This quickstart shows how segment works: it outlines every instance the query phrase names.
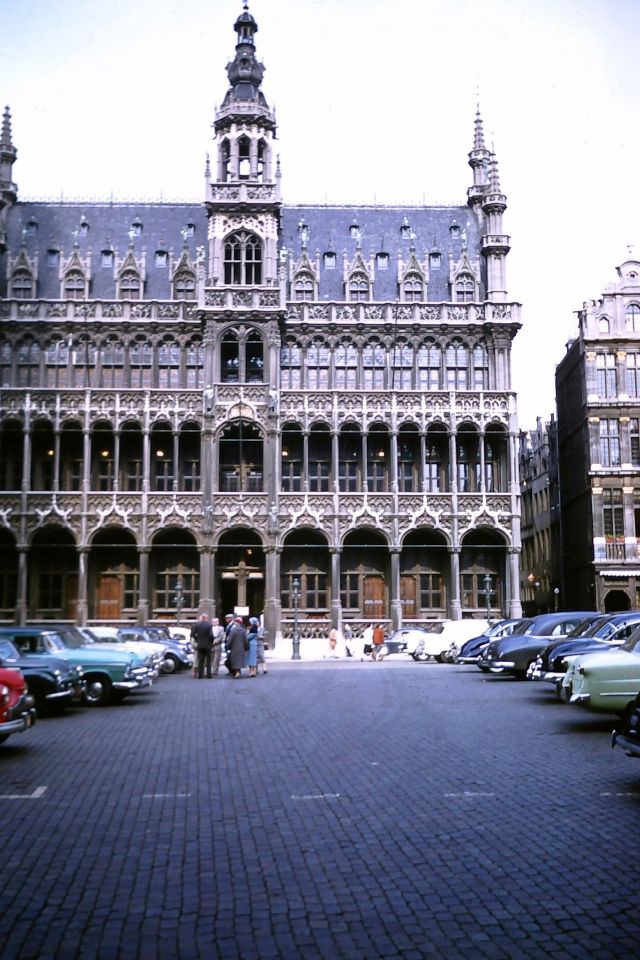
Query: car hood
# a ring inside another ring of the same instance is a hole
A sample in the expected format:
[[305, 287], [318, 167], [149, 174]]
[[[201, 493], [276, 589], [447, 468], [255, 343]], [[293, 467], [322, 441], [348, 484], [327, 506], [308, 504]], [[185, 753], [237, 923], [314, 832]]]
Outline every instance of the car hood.
[[582, 667], [590, 671], [604, 671], [611, 670], [617, 672], [621, 670], [630, 669], [633, 673], [637, 673], [640, 666], [640, 653], [633, 651], [628, 651], [616, 649], [606, 653], [595, 654], [587, 654], [574, 661], [574, 667], [576, 670]]
[[[70, 663], [75, 663], [85, 666], [126, 666], [137, 661], [127, 652], [120, 653], [109, 650], [95, 650], [85, 647], [77, 648], [67, 648], [56, 653], [56, 657]], [[50, 658], [50, 654], [28, 653], [24, 657], [29, 659], [37, 657]]]

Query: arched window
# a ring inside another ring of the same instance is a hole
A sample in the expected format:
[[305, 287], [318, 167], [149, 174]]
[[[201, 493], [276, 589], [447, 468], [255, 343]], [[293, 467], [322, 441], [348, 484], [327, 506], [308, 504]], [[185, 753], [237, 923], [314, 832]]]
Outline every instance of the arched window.
[[204, 354], [202, 342], [194, 339], [186, 346], [186, 389], [197, 389], [202, 387], [202, 374], [204, 362]]
[[635, 303], [631, 303], [626, 308], [625, 315], [626, 330], [636, 332], [640, 330], [640, 306]]
[[35, 386], [40, 386], [40, 359], [41, 353], [40, 346], [35, 340], [29, 339], [18, 345], [17, 352], [17, 360], [18, 386], [22, 387]]
[[224, 246], [224, 262], [225, 284], [234, 285], [252, 285], [262, 283], [262, 243], [256, 235], [242, 231], [228, 237]]
[[241, 137], [238, 142], [238, 176], [240, 180], [248, 180], [251, 174], [250, 163], [250, 141], [248, 137]]
[[435, 390], [442, 389], [441, 376], [442, 351], [435, 343], [430, 341], [420, 346], [418, 353], [418, 389]]
[[124, 349], [123, 344], [114, 337], [108, 339], [102, 346], [100, 353], [100, 358], [102, 373], [102, 379], [101, 386], [107, 388], [116, 388], [124, 386]]
[[153, 354], [153, 350], [151, 344], [145, 340], [140, 339], [135, 341], [130, 348], [131, 386], [135, 388], [146, 388], [152, 386]]
[[307, 272], [299, 272], [294, 279], [294, 301], [310, 301], [314, 299], [314, 283], [312, 275]]
[[483, 345], [477, 345], [473, 350], [473, 388], [479, 390], [484, 390], [488, 389], [489, 383], [489, 374], [487, 350]]
[[11, 296], [16, 299], [31, 299], [34, 295], [34, 279], [31, 273], [25, 269], [19, 269], [13, 272], [11, 279]]
[[472, 302], [475, 297], [475, 284], [472, 276], [466, 273], [462, 273], [456, 278], [455, 287], [455, 300], [459, 303]]
[[10, 387], [12, 384], [12, 365], [14, 352], [11, 343], [7, 340], [0, 341], [0, 387]]
[[410, 344], [400, 342], [392, 346], [391, 353], [392, 364], [391, 371], [391, 388], [398, 390], [410, 390], [413, 386], [413, 362], [414, 354], [413, 349]]
[[264, 178], [267, 151], [265, 141], [261, 139], [257, 144], [257, 164], [256, 179], [263, 183]]
[[351, 275], [349, 279], [348, 292], [348, 299], [352, 302], [361, 302], [369, 300], [369, 283], [365, 273], [357, 272]]
[[446, 348], [446, 389], [451, 390], [464, 390], [468, 389], [468, 348], [459, 341], [455, 341]]
[[382, 344], [376, 342], [372, 342], [364, 345], [362, 352], [363, 374], [363, 389], [372, 390], [384, 389], [385, 385], [385, 350]]
[[281, 385], [283, 389], [299, 389], [301, 386], [301, 374], [302, 352], [300, 346], [296, 343], [291, 341], [284, 344], [281, 349], [281, 359], [280, 363], [281, 373]]
[[85, 278], [81, 271], [77, 270], [70, 270], [65, 274], [63, 284], [63, 297], [67, 299], [79, 300], [84, 298], [86, 294], [86, 283]]
[[317, 340], [308, 346], [306, 353], [306, 383], [305, 385], [307, 389], [327, 389], [329, 385], [329, 368], [330, 352], [328, 346], [322, 341]]
[[141, 280], [139, 275], [136, 271], [130, 270], [126, 270], [121, 274], [119, 284], [119, 292], [120, 298], [124, 299], [139, 300], [141, 293]]
[[403, 298], [405, 302], [410, 303], [422, 301], [424, 298], [424, 285], [422, 279], [418, 273], [408, 273], [403, 280]]
[[230, 161], [231, 154], [230, 149], [230, 142], [226, 139], [222, 141], [220, 150], [221, 166], [221, 180], [226, 182], [231, 178]]
[[180, 386], [180, 347], [174, 340], [166, 340], [159, 345], [158, 350], [158, 388], [162, 389], [167, 388], [176, 388]]
[[184, 270], [176, 274], [173, 281], [173, 293], [174, 299], [178, 299], [191, 300], [196, 298], [196, 281], [194, 273], [190, 271]]
[[335, 381], [334, 386], [337, 389], [348, 390], [355, 390], [357, 385], [357, 377], [358, 355], [357, 347], [352, 342], [345, 342], [339, 344], [334, 351], [334, 371]]
[[224, 335], [221, 345], [221, 380], [226, 383], [243, 382], [264, 382], [264, 343], [260, 334], [255, 330], [248, 333], [246, 337], [239, 335], [233, 330], [228, 330]]

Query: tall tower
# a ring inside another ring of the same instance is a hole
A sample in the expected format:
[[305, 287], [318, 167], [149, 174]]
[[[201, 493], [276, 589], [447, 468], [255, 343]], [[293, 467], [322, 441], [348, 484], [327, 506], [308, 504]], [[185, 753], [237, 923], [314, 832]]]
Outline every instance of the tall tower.
[[[221, 107], [217, 110], [214, 124], [216, 157], [213, 174], [207, 165], [206, 204], [209, 221], [208, 226], [210, 278], [214, 285], [276, 285], [278, 270], [277, 245], [280, 208], [280, 179], [274, 159], [275, 117], [260, 88], [265, 67], [256, 59], [255, 38], [258, 28], [245, 0], [244, 9], [234, 25], [237, 37], [235, 58], [226, 66], [230, 85]], [[225, 239], [234, 231], [239, 233], [236, 244], [230, 246]], [[260, 260], [256, 260], [256, 241], [262, 246]]]
[[489, 182], [482, 205], [482, 209], [486, 217], [486, 232], [482, 238], [482, 251], [486, 259], [487, 267], [487, 300], [505, 301], [507, 296], [506, 275], [506, 256], [510, 249], [510, 237], [504, 234], [502, 219], [507, 206], [506, 198], [501, 189], [496, 155], [492, 152], [489, 170]]

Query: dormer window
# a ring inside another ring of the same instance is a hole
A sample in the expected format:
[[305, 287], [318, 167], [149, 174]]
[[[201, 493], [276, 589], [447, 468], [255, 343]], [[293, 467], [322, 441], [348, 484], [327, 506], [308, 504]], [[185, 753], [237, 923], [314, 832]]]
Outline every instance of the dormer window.
[[355, 220], [349, 227], [349, 235], [355, 239], [359, 239], [360, 235], [360, 227]]
[[113, 267], [114, 261], [114, 255], [112, 250], [106, 249], [101, 251], [100, 260], [102, 269], [109, 269]]
[[163, 250], [157, 250], [155, 253], [155, 267], [161, 269], [166, 268], [168, 263], [168, 253]]
[[139, 274], [132, 270], [126, 270], [121, 274], [119, 285], [119, 294], [122, 299], [127, 299], [136, 300], [140, 299], [141, 291], [141, 282]]
[[458, 224], [454, 222], [449, 228], [451, 237], [455, 238], [459, 237], [460, 233], [460, 228]]
[[350, 276], [348, 288], [349, 298], [350, 302], [360, 302], [369, 300], [369, 284], [367, 276], [359, 271]]
[[441, 266], [441, 256], [439, 252], [432, 252], [429, 256], [429, 262], [430, 270], [439, 270]]
[[132, 223], [130, 227], [129, 234], [130, 238], [135, 238], [141, 236], [143, 231], [143, 227], [142, 223], [139, 219], [135, 219]]
[[63, 298], [68, 299], [79, 300], [84, 298], [86, 293], [86, 283], [85, 278], [80, 270], [70, 270], [65, 274], [63, 288]]
[[59, 263], [59, 251], [51, 247], [47, 252], [47, 265], [49, 268], [56, 269]]
[[294, 279], [294, 300], [299, 301], [311, 301], [314, 297], [314, 285], [313, 278], [309, 272], [299, 272]]
[[87, 220], [83, 218], [79, 226], [79, 230], [80, 236], [86, 237], [89, 232], [89, 224]]
[[195, 299], [196, 295], [196, 280], [193, 272], [186, 270], [181, 270], [175, 277], [173, 282], [174, 292], [174, 299], [183, 299], [188, 300]]
[[32, 298], [34, 291], [34, 282], [32, 274], [27, 269], [19, 269], [14, 272], [11, 279], [11, 297], [22, 300]]
[[184, 240], [193, 237], [196, 229], [195, 224], [191, 223], [187, 223], [183, 228], [181, 232]]
[[455, 287], [455, 301], [459, 303], [473, 302], [475, 295], [475, 284], [471, 275], [465, 273], [460, 275], [456, 278]]
[[323, 259], [323, 263], [325, 270], [334, 270], [336, 266], [336, 254], [332, 252], [325, 252]]
[[378, 253], [376, 257], [376, 266], [379, 271], [387, 271], [389, 264], [389, 255], [386, 253]]
[[409, 223], [406, 217], [400, 229], [401, 238], [404, 240], [408, 240], [412, 239], [413, 232]]
[[410, 303], [423, 301], [424, 297], [423, 293], [424, 287], [422, 279], [420, 275], [416, 273], [411, 273], [406, 275], [403, 281], [403, 296], [404, 302]]
[[26, 225], [25, 230], [27, 236], [36, 236], [38, 229], [38, 221], [34, 218], [30, 218]]

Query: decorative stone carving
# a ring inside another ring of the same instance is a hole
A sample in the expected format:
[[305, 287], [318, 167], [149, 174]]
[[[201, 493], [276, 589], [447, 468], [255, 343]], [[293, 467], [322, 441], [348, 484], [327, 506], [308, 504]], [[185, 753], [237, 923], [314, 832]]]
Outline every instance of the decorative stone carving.
[[152, 305], [149, 303], [135, 303], [131, 305], [130, 315], [132, 319], [150, 319], [152, 315]]
[[75, 318], [93, 318], [96, 316], [97, 302], [74, 302], [73, 307], [73, 314]]
[[123, 316], [123, 304], [114, 302], [103, 302], [102, 307], [102, 316], [106, 318], [118, 318]]
[[66, 303], [54, 302], [50, 302], [45, 305], [45, 314], [47, 317], [56, 318], [65, 317], [67, 313], [67, 307]]

